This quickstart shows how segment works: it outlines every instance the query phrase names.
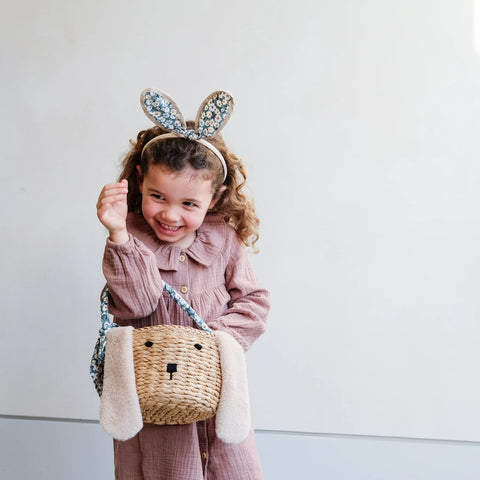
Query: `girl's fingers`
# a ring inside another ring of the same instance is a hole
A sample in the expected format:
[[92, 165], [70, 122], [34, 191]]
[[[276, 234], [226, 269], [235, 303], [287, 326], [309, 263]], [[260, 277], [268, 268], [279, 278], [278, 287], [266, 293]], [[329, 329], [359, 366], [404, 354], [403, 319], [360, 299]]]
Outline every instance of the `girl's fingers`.
[[104, 188], [105, 189], [115, 188], [119, 188], [123, 189], [128, 190], [128, 184], [127, 180], [122, 180], [121, 182], [117, 182], [105, 185]]
[[104, 186], [99, 196], [97, 204], [97, 208], [106, 201], [109, 202], [113, 202], [125, 200], [126, 202], [126, 196], [128, 192], [128, 184], [126, 180], [125, 180], [120, 183], [109, 184]]
[[121, 193], [126, 194], [128, 193], [128, 185], [123, 183], [117, 183], [115, 184], [111, 184], [104, 186], [100, 195], [103, 196], [113, 195]]
[[128, 210], [127, 204], [128, 182], [125, 180], [121, 182], [105, 185], [100, 194], [96, 205], [97, 215], [100, 221], [110, 232], [125, 229], [125, 223]]
[[103, 197], [99, 197], [97, 204], [97, 209], [101, 206], [106, 204], [110, 204], [118, 202], [126, 202], [126, 194], [121, 193], [123, 194], [114, 194], [107, 196]]

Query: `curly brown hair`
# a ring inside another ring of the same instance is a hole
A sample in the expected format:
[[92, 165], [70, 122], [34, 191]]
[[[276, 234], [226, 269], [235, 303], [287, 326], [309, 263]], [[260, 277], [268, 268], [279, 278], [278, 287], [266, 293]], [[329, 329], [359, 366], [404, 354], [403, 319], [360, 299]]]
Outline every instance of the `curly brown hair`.
[[[143, 152], [145, 145], [156, 136], [172, 132], [156, 126], [149, 129], [140, 131], [137, 136], [136, 142], [131, 140], [131, 149], [126, 155], [122, 163], [123, 169], [119, 177], [119, 181], [127, 179], [129, 187], [127, 199], [129, 212], [141, 213], [142, 197], [139, 187], [137, 165], [141, 168], [142, 175], [147, 174], [149, 165], [161, 165], [174, 172], [180, 172], [187, 168], [192, 168], [202, 173], [205, 178], [212, 180], [213, 197], [218, 200], [210, 212], [223, 215], [224, 219], [234, 228], [239, 238], [247, 247], [251, 247], [254, 252], [258, 251], [255, 245], [259, 237], [258, 231], [259, 221], [252, 201], [248, 199], [243, 190], [246, 184], [246, 169], [241, 159], [230, 151], [220, 135], [207, 141], [213, 145], [220, 151], [225, 160], [227, 167], [227, 174], [224, 181], [224, 170], [217, 156], [209, 149], [200, 143], [180, 137], [170, 137], [157, 142], [151, 142]], [[192, 122], [187, 122], [187, 127], [192, 129]], [[222, 186], [226, 187], [225, 191], [220, 190]]]

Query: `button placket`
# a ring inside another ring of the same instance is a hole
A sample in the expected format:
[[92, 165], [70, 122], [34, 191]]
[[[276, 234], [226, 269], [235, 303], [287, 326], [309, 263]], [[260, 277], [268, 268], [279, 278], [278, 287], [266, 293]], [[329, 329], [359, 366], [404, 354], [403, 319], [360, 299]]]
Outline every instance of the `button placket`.
[[207, 428], [207, 425], [205, 421], [197, 422], [197, 429], [198, 437], [200, 452], [200, 456], [202, 464], [203, 473], [205, 476], [205, 471], [206, 471], [209, 459], [208, 451], [209, 447]]
[[182, 277], [183, 282], [187, 282], [180, 286], [179, 291], [182, 295], [186, 295], [189, 291], [189, 271], [188, 267], [187, 256], [185, 252], [181, 252], [178, 257], [178, 261], [182, 264], [181, 268], [178, 270], [182, 272], [181, 278]]

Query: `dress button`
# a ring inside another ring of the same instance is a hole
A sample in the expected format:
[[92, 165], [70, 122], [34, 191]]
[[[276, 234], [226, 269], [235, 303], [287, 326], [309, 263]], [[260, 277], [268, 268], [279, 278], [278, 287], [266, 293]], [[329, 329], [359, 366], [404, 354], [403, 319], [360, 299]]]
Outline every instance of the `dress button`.
[[182, 286], [180, 290], [182, 292], [180, 293], [186, 294], [188, 291], [188, 287], [186, 286]]
[[179, 257], [179, 261], [182, 262], [184, 262], [186, 260], [186, 256], [183, 254], [182, 253]]
[[207, 454], [204, 450], [202, 453], [201, 451], [201, 456], [204, 461], [207, 457]]

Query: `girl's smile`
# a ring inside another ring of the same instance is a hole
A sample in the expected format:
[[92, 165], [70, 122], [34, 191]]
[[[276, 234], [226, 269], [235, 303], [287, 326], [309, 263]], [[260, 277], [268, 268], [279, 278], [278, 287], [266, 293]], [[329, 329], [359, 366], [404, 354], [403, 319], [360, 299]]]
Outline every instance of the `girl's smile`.
[[142, 212], [145, 219], [160, 240], [186, 248], [194, 241], [197, 230], [203, 222], [208, 210], [214, 206], [212, 187], [212, 180], [204, 178], [201, 174], [190, 168], [179, 172], [173, 172], [160, 165], [150, 165], [146, 174], [142, 176], [138, 166], [140, 189], [142, 196]]
[[170, 232], [173, 234], [178, 232], [178, 230], [182, 227], [176, 227], [167, 225], [160, 222], [159, 223], [159, 227], [165, 230], [167, 234]]

